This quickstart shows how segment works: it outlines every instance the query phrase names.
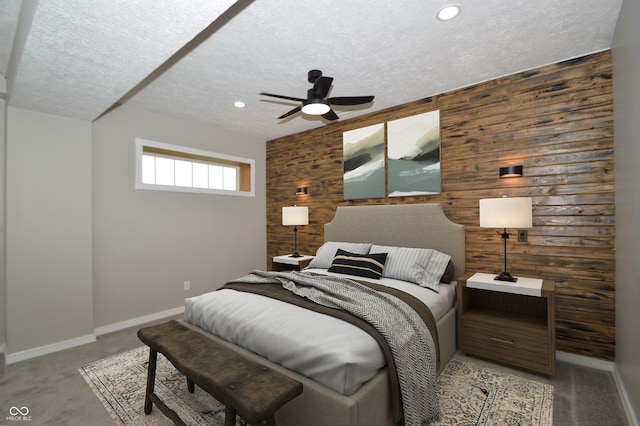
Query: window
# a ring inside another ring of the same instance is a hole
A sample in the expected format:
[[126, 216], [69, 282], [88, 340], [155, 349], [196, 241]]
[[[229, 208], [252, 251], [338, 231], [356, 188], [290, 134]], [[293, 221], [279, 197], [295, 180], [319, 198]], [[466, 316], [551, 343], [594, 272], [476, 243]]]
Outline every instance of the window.
[[254, 160], [156, 142], [136, 138], [136, 189], [143, 189], [236, 195], [254, 196], [254, 172], [255, 164]]

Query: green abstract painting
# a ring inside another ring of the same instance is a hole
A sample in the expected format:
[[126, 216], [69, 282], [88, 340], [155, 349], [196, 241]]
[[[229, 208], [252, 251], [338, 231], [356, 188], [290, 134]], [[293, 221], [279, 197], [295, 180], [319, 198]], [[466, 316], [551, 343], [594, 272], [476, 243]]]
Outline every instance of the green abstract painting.
[[388, 140], [388, 197], [421, 195], [428, 194], [437, 194], [441, 192], [440, 181], [440, 133], [439, 110], [434, 111], [388, 122], [387, 126]]
[[348, 131], [343, 133], [344, 181], [344, 199], [380, 198], [385, 196], [385, 152], [384, 123]]

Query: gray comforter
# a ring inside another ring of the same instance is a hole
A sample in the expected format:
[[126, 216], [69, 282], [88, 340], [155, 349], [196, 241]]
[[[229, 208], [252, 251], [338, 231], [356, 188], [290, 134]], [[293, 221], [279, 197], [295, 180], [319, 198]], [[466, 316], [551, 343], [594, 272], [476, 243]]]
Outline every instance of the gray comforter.
[[321, 305], [349, 312], [369, 322], [387, 340], [393, 356], [400, 386], [405, 426], [417, 426], [430, 423], [440, 418], [440, 413], [436, 397], [437, 354], [433, 337], [421, 317], [403, 301], [391, 295], [377, 291], [354, 281], [337, 277], [323, 277], [297, 272], [275, 272], [255, 271], [246, 276], [232, 281], [232, 283], [281, 284], [283, 288]]

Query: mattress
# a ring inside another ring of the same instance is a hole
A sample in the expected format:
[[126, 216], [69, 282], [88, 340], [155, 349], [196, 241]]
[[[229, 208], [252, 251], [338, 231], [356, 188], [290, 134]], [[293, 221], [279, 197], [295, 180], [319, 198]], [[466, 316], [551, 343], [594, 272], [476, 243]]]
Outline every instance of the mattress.
[[[374, 338], [360, 328], [339, 319], [276, 300], [249, 293], [224, 289], [185, 299], [185, 321], [283, 366], [306, 376], [344, 395], [351, 395], [363, 384], [376, 375], [386, 364], [382, 350]], [[400, 289], [423, 301], [432, 311], [436, 321], [455, 304], [455, 284], [441, 284], [438, 293], [411, 283], [385, 278], [371, 282]], [[324, 270], [306, 270], [311, 272], [335, 275]]]

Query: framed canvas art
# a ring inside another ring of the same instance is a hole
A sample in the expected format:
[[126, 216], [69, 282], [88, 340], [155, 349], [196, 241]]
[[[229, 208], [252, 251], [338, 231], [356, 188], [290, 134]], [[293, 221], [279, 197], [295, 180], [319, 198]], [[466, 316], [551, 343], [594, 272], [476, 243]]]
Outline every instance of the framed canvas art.
[[392, 121], [387, 123], [388, 143], [387, 150], [388, 162], [388, 197], [434, 194], [440, 193], [440, 133], [439, 110]]
[[385, 152], [384, 123], [374, 125], [349, 131], [343, 133], [344, 194], [344, 199], [380, 198], [385, 196]]

